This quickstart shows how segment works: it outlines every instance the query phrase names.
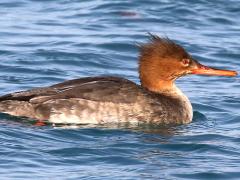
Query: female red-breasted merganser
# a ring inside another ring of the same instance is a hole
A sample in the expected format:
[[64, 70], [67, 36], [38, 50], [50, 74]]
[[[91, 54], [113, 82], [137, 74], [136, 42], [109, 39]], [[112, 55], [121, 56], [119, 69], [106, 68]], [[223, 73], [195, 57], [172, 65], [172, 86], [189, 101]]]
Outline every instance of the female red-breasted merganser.
[[151, 34], [150, 41], [146, 44], [141, 45], [140, 49], [139, 70], [141, 85], [138, 85], [126, 79], [117, 77], [90, 77], [71, 80], [67, 81], [47, 87], [12, 93], [0, 97], [0, 112], [16, 116], [24, 116], [42, 121], [47, 120], [52, 123], [70, 123], [79, 124], [92, 123], [96, 124], [130, 122], [164, 124], [185, 124], [192, 121], [193, 114], [191, 104], [189, 100], [176, 86], [174, 82], [179, 77], [190, 74], [214, 75], [231, 76], [236, 76], [238, 72], [232, 71], [215, 69], [208, 67], [202, 65], [195, 60], [179, 45], [167, 38], [162, 38]]

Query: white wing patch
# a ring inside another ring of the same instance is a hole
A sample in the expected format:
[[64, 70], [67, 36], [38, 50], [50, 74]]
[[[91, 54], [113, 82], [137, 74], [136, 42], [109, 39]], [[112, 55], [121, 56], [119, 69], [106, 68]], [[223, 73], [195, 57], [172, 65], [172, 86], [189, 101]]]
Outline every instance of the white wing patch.
[[[133, 106], [119, 103], [118, 104], [109, 102], [97, 102], [89, 100], [74, 98], [70, 98], [72, 99], [64, 100], [65, 99], [60, 100], [60, 99], [54, 102], [45, 102], [48, 103], [55, 103], [59, 104], [60, 103], [63, 105], [68, 101], [72, 102], [73, 105], [70, 107], [65, 106], [61, 106], [61, 108], [58, 108], [58, 106], [53, 104], [51, 106], [51, 111], [50, 115], [49, 120], [52, 123], [59, 124], [57, 123], [68, 124], [100, 124], [111, 123], [128, 122], [130, 116], [134, 117], [133, 112]], [[133, 120], [132, 118], [131, 121]]]

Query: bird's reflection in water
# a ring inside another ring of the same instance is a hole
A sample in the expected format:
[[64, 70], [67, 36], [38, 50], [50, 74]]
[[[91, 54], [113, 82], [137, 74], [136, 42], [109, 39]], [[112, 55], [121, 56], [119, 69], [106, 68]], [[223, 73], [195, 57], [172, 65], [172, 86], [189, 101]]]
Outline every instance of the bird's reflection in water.
[[96, 124], [77, 124], [79, 125], [73, 124], [52, 124], [53, 128], [62, 128], [66, 129], [83, 128], [98, 128], [105, 129], [118, 130], [129, 131], [139, 133], [154, 134], [158, 135], [156, 134], [166, 137], [170, 137], [174, 135], [180, 134], [183, 132], [182, 129], [184, 126], [185, 125], [177, 126], [166, 126], [151, 124], [143, 124], [135, 123], [137, 124], [131, 123], [110, 123], [102, 125]]
[[[46, 121], [44, 122], [46, 126], [42, 126], [42, 128], [47, 127], [51, 127], [55, 129], [79, 129], [98, 128], [104, 130], [117, 130], [133, 132], [138, 133], [153, 134], [162, 136], [166, 138], [168, 137], [169, 138], [175, 135], [178, 135], [182, 133], [185, 126], [186, 125], [177, 126], [171, 125], [167, 126], [145, 123], [117, 123], [97, 124], [53, 124]], [[32, 119], [21, 117], [17, 117], [6, 114], [1, 113], [0, 117], [1, 119], [1, 124], [28, 126], [31, 127], [36, 127], [36, 123], [37, 121]]]

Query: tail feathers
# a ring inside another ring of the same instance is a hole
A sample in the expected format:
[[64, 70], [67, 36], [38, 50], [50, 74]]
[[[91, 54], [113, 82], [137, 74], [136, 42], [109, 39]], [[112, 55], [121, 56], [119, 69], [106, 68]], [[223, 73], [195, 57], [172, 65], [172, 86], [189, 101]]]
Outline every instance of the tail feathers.
[[15, 116], [22, 116], [24, 117], [35, 118], [35, 113], [33, 105], [26, 101], [25, 101], [7, 100], [5, 101], [1, 101], [0, 104], [0, 112], [9, 114]]

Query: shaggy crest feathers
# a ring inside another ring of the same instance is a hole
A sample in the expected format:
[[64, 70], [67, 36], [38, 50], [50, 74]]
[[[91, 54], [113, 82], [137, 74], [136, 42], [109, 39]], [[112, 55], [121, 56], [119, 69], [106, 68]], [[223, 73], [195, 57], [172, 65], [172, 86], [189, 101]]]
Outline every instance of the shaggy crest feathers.
[[152, 34], [148, 34], [150, 35], [148, 43], [140, 45], [139, 68], [139, 74], [141, 85], [145, 88], [151, 91], [157, 92], [161, 92], [172, 88], [174, 80], [182, 75], [185, 71], [184, 66], [183, 68], [179, 62], [185, 59], [191, 59], [191, 57], [181, 46], [177, 44], [173, 41], [166, 37], [160, 37]]
[[[153, 56], [157, 56], [160, 58], [178, 58], [176, 59], [190, 58], [190, 55], [186, 52], [184, 48], [174, 42], [167, 37], [160, 37], [156, 35], [149, 33], [150, 36], [149, 39], [150, 42], [145, 44], [141, 44], [139, 45], [140, 49], [140, 61], [142, 60], [146, 60]], [[150, 57], [148, 58], [142, 58], [144, 57]]]

